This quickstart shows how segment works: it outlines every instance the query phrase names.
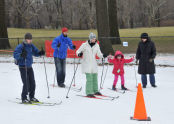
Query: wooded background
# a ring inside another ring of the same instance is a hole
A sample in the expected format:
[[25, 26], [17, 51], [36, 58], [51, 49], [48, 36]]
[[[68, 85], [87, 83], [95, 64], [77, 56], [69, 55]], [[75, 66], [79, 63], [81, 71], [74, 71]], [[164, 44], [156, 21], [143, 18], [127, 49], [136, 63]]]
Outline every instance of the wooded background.
[[[59, 30], [63, 27], [67, 27], [70, 29], [72, 29], [71, 32], [75, 30], [82, 31], [82, 30], [91, 31], [92, 29], [96, 30], [97, 28], [98, 39], [100, 42], [101, 51], [105, 54], [114, 54], [115, 45], [121, 45], [123, 38], [120, 38], [120, 30], [118, 29], [123, 29], [127, 28], [131, 29], [139, 27], [153, 27], [153, 29], [151, 30], [156, 30], [154, 27], [171, 26], [174, 26], [174, 0], [0, 0], [0, 49], [6, 49], [13, 48], [11, 40], [9, 42], [7, 28], [11, 28], [20, 29], [22, 28], [27, 29], [39, 29], [50, 30], [54, 29]], [[167, 37], [163, 42], [159, 45], [159, 49], [160, 48], [164, 47], [164, 43], [166, 44]], [[138, 39], [130, 39], [134, 45], [133, 50], [135, 50], [136, 46], [135, 42]], [[84, 39], [82, 34], [78, 34], [79, 39]], [[133, 35], [139, 35], [137, 38], [139, 39], [140, 34], [140, 28], [139, 28], [138, 33]], [[172, 46], [173, 40], [169, 40], [169, 46]], [[46, 39], [41, 41], [38, 46], [42, 44]], [[130, 31], [125, 34], [129, 37]], [[158, 36], [165, 35], [160, 33]], [[169, 34], [169, 30], [167, 30], [167, 35]], [[87, 32], [84, 37], [88, 36]], [[145, 30], [143, 28], [142, 34]], [[160, 42], [161, 38], [157, 40]], [[14, 33], [17, 31], [13, 31], [13, 35]], [[44, 34], [41, 35], [44, 37]], [[163, 32], [165, 31], [163, 28]], [[36, 35], [35, 33], [32, 35]]]
[[[41, 28], [52, 29], [56, 29], [65, 26], [72, 29], [86, 30], [89, 29], [97, 29], [96, 18], [96, 0], [5, 0], [6, 4], [6, 19], [8, 27], [23, 28], [33, 28], [37, 29]], [[174, 0], [116, 0], [118, 5], [114, 4], [117, 8], [118, 12], [118, 28], [128, 28], [145, 27], [174, 26]], [[106, 2], [104, 2], [105, 0], [99, 0], [101, 4]], [[107, 0], [105, 1], [113, 1], [111, 0]], [[110, 3], [108, 2], [106, 4]]]

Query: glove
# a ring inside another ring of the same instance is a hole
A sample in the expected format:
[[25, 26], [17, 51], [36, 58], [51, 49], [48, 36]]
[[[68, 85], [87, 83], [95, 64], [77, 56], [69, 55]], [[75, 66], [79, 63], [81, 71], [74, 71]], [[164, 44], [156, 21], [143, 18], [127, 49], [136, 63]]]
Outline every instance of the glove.
[[62, 43], [58, 43], [57, 47], [59, 48], [61, 44]]
[[134, 60], [135, 58], [135, 56], [134, 56], [130, 59]]
[[153, 62], [153, 59], [151, 58], [150, 57], [149, 62]]
[[138, 60], [136, 58], [135, 64], [138, 65]]
[[107, 57], [109, 60], [115, 58], [111, 55], [110, 55]]
[[83, 53], [82, 52], [78, 54], [78, 57], [82, 57], [83, 55]]
[[105, 54], [103, 54], [103, 57], [106, 58], [108, 56]]
[[45, 51], [44, 50], [40, 50], [42, 51], [38, 51], [40, 52], [38, 53], [40, 56], [45, 55]]
[[21, 55], [21, 57], [26, 58], [27, 57], [27, 53], [25, 49], [23, 49]]
[[77, 46], [73, 45], [73, 49], [76, 49], [76, 47]]

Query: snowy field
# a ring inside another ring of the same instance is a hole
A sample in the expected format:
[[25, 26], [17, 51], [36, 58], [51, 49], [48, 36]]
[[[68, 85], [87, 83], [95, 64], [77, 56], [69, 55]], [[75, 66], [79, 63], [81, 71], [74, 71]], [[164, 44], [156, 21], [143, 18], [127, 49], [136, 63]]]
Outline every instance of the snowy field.
[[[155, 63], [156, 65], [169, 66], [173, 66], [174, 68], [174, 54], [157, 54], [156, 58], [155, 59]], [[9, 55], [1, 55], [0, 53], [0, 61], [1, 63], [8, 62], [8, 63], [10, 62], [14, 62], [14, 60], [13, 56]], [[34, 62], [37, 63], [43, 63], [43, 59], [36, 57], [34, 57]], [[45, 61], [48, 63], [52, 63], [52, 64], [54, 63], [54, 59], [50, 58], [45, 58]], [[131, 56], [135, 56], [135, 54], [124, 54], [125, 58], [130, 58]], [[74, 59], [72, 59], [68, 58], [67, 61], [67, 63], [73, 63], [74, 61]], [[80, 60], [76, 59], [76, 63], [80, 62], [78, 61]], [[101, 63], [101, 60], [98, 60], [98, 63]]]
[[[81, 92], [70, 91], [68, 100], [66, 97], [67, 89], [63, 89], [55, 87], [50, 86], [50, 94], [51, 98], [47, 100], [47, 87], [45, 78], [44, 65], [39, 63], [33, 64], [34, 71], [35, 75], [36, 85], [36, 96], [40, 101], [49, 102], [57, 102], [61, 100], [64, 102], [60, 105], [56, 106], [41, 106], [23, 105], [10, 102], [7, 100], [15, 100], [20, 97], [21, 92], [22, 88], [22, 84], [18, 68], [14, 63], [5, 63], [4, 57], [1, 57], [0, 70], [0, 123], [3, 124], [174, 124], [174, 76], [173, 78], [174, 71], [174, 67], [161, 67], [157, 66], [156, 71], [156, 83], [158, 87], [154, 89], [150, 86], [149, 81], [147, 88], [143, 90], [147, 113], [152, 120], [151, 122], [142, 122], [131, 120], [130, 121], [130, 117], [134, 115], [134, 111], [136, 96], [136, 92], [131, 92], [129, 91], [124, 94], [117, 93], [109, 90], [107, 88], [112, 87], [113, 79], [114, 77], [112, 73], [113, 66], [111, 64], [109, 67], [104, 86], [104, 89], [100, 91], [105, 95], [116, 96], [120, 95], [119, 99], [112, 101], [107, 101], [80, 97], [75, 95], [80, 94], [85, 95], [85, 81], [86, 83], [85, 75], [82, 74], [80, 64], [76, 76], [76, 83], [77, 87], [83, 86], [83, 88]], [[136, 91], [135, 87], [136, 83], [134, 70], [134, 66], [127, 65], [125, 68], [125, 86], [131, 90]], [[54, 64], [46, 63], [49, 85], [54, 83], [55, 68]], [[65, 84], [69, 86], [73, 76], [74, 64], [67, 64], [66, 69], [66, 80]], [[166, 64], [167, 60], [169, 65], [174, 65], [172, 57], [159, 56], [157, 63], [162, 64]], [[98, 77], [100, 83], [101, 74], [102, 70], [102, 66], [99, 66], [99, 70]], [[141, 82], [140, 75], [137, 74], [138, 82]], [[120, 79], [117, 84], [117, 87], [120, 88]], [[42, 61], [42, 59], [37, 59], [38, 61]], [[9, 59], [13, 59], [9, 57], [5, 58]], [[160, 57], [165, 59], [160, 60]], [[137, 71], [137, 65], [136, 68]]]

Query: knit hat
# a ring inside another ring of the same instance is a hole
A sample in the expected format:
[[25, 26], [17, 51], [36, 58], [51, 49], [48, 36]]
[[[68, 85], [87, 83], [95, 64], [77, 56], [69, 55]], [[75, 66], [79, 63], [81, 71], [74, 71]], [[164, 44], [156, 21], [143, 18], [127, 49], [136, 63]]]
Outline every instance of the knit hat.
[[141, 39], [148, 39], [148, 37], [149, 37], [147, 33], [142, 33], [141, 35]]
[[95, 38], [96, 40], [96, 35], [95, 34], [91, 32], [89, 35], [89, 39], [91, 40]]
[[65, 32], [69, 31], [68, 30], [68, 28], [64, 27], [62, 29], [62, 33]]
[[32, 34], [30, 33], [26, 33], [24, 37], [26, 38], [24, 39], [30, 39], [31, 40], [32, 38]]

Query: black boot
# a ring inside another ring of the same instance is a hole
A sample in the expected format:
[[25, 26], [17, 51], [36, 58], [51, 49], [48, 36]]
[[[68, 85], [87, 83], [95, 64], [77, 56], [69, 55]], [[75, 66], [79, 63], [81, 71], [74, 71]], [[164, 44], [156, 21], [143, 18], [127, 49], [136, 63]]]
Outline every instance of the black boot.
[[146, 85], [143, 85], [143, 88], [146, 88]]
[[103, 95], [99, 92], [97, 92], [93, 95]]
[[155, 88], [157, 87], [154, 83], [154, 85], [151, 86]]
[[87, 97], [91, 98], [95, 98], [96, 97], [92, 94], [88, 94]]
[[123, 85], [121, 85], [121, 89], [124, 90], [129, 90]]
[[116, 91], [116, 89], [114, 85], [112, 86], [112, 90]]
[[57, 85], [62, 88], [65, 88], [65, 84], [62, 83], [62, 84]]
[[31, 98], [30, 101], [33, 102], [39, 102], [39, 100], [35, 98]]
[[22, 100], [22, 103], [25, 104], [32, 104], [32, 102], [30, 100], [26, 99]]

